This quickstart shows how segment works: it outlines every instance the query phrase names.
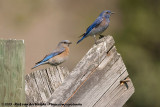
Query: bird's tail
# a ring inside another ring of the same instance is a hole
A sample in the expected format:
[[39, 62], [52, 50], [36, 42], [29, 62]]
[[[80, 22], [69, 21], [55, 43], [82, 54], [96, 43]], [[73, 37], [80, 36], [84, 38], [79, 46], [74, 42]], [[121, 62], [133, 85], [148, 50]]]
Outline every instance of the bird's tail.
[[47, 62], [42, 62], [38, 63], [37, 65], [37, 62], [35, 66], [30, 69], [33, 69], [37, 67], [46, 63]]
[[83, 34], [79, 36], [79, 38], [85, 35], [85, 33], [83, 33]]
[[85, 37], [83, 36], [77, 43], [77, 44], [82, 41]]

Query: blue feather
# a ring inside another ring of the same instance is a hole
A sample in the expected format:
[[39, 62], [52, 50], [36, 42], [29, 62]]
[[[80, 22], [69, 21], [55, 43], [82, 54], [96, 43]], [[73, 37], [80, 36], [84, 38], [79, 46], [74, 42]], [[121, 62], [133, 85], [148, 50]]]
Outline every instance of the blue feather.
[[85, 34], [84, 35], [77, 43], [77, 44], [83, 40], [85, 38], [86, 38], [93, 28], [94, 28], [100, 24], [103, 20], [103, 18], [99, 16], [93, 23], [93, 24], [88, 27]]
[[45, 61], [47, 61], [53, 57], [58, 55], [65, 51], [65, 48], [59, 48], [61, 49], [57, 50], [54, 52], [50, 54], [45, 56], [44, 59], [36, 63], [36, 65], [31, 69], [33, 69], [43, 64], [48, 63]]
[[77, 44], [82, 41], [85, 37], [84, 35], [77, 43]]
[[54, 52], [56, 53], [52, 53], [46, 56], [41, 62], [43, 62], [47, 61], [51, 58], [63, 52]]
[[45, 62], [41, 62], [39, 63], [32, 68], [30, 69], [33, 69], [41, 65], [47, 63]]

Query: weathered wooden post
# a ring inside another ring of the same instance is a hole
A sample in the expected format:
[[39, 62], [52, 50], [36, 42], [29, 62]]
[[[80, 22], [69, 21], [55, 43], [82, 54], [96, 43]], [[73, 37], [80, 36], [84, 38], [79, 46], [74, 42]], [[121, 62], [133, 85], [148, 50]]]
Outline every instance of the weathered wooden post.
[[[77, 107], [120, 107], [124, 105], [125, 103], [130, 97], [134, 92], [134, 87], [131, 81], [128, 76], [128, 73], [121, 57], [119, 53], [117, 53], [112, 36], [108, 36], [98, 40], [98, 44], [93, 46], [82, 59], [73, 70], [73, 71], [69, 73], [70, 74], [66, 73], [64, 81], [61, 81], [57, 88], [56, 86], [51, 92], [50, 89], [54, 87], [55, 83], [57, 83], [56, 79], [60, 80], [59, 77], [55, 79], [56, 75], [54, 73], [58, 72], [59, 70], [56, 71], [52, 69], [53, 70], [47, 69], [45, 70], [35, 71], [35, 73], [28, 74], [26, 77], [26, 94], [29, 99], [33, 99], [28, 102], [37, 102], [38, 100], [36, 99], [40, 98], [41, 103], [44, 103], [48, 106], [46, 107], [64, 105], [65, 103], [65, 107], [71, 105]], [[125, 83], [121, 84], [124, 79], [128, 83]], [[38, 90], [38, 94], [36, 91], [33, 90]], [[60, 75], [60, 73], [57, 74]], [[45, 94], [48, 93], [50, 94]]]
[[58, 88], [62, 83], [63, 81], [64, 83], [64, 78], [69, 75], [69, 72], [67, 68], [61, 67], [60, 66], [54, 67], [55, 66], [45, 69], [35, 71], [25, 76], [25, 85], [26, 101], [28, 103], [43, 103], [47, 102], [47, 101], [51, 96], [57, 87]]
[[18, 103], [24, 103], [25, 101], [24, 81], [24, 77], [25, 63], [25, 58], [24, 41], [22, 40], [5, 40], [1, 39], [0, 42], [0, 80], [0, 100], [1, 106], [16, 106], [13, 104]]

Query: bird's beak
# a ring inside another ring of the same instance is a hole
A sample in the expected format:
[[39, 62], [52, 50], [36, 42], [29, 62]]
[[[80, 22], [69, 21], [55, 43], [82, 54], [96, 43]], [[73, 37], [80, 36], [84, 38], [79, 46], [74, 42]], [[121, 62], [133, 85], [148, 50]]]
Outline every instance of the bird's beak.
[[111, 14], [115, 14], [115, 12], [111, 12]]
[[69, 42], [69, 44], [72, 44], [72, 42]]

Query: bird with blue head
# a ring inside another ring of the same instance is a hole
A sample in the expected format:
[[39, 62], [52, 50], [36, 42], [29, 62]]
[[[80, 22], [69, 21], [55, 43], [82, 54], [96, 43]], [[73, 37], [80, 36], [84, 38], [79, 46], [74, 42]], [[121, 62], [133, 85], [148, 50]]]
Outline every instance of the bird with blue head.
[[102, 12], [98, 17], [87, 29], [85, 33], [80, 36], [81, 37], [82, 37], [77, 43], [77, 44], [87, 37], [89, 36], [93, 36], [95, 40], [95, 45], [96, 43], [96, 35], [100, 35], [100, 37], [102, 33], [107, 29], [109, 25], [110, 19], [111, 14], [113, 14], [115, 13], [110, 11], [110, 10], [106, 10]]
[[64, 40], [60, 42], [58, 43], [60, 44], [58, 44], [56, 49], [54, 50], [53, 51], [53, 52], [47, 55], [40, 61], [36, 63], [36, 65], [31, 69], [33, 69], [39, 66], [44, 64], [48, 64], [56, 66], [62, 63], [68, 59], [69, 53], [69, 45], [72, 43], [68, 40]]

